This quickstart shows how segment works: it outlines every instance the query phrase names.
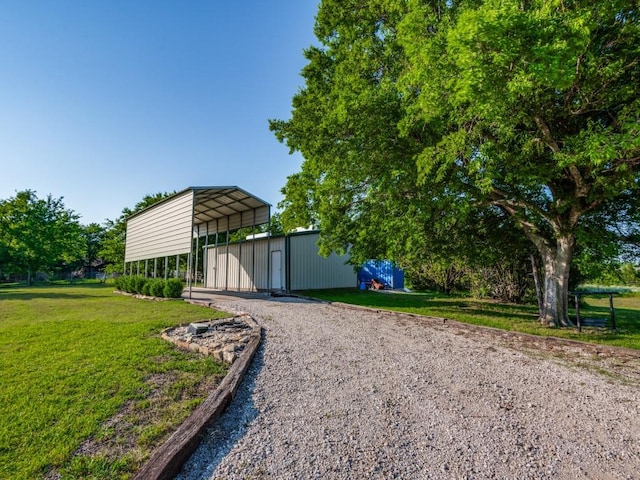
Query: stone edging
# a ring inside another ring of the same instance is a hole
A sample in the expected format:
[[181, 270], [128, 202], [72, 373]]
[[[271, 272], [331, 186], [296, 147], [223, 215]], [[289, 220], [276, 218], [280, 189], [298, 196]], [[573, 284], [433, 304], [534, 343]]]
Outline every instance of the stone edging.
[[[242, 318], [252, 327], [250, 335], [251, 339], [239, 357], [230, 367], [227, 374], [219, 385], [209, 396], [178, 428], [155, 452], [152, 456], [134, 476], [134, 480], [169, 480], [175, 477], [199, 444], [208, 424], [219, 418], [234, 396], [260, 344], [262, 336], [262, 328], [248, 314]], [[192, 303], [210, 307], [212, 304], [204, 302], [189, 301]]]

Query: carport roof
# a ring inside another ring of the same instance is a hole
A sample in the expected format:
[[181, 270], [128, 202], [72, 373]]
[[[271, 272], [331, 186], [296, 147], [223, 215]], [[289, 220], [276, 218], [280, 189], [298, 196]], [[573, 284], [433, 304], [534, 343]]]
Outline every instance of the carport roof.
[[259, 198], [236, 186], [202, 186], [196, 187], [192, 186], [174, 194], [169, 197], [134, 214], [129, 219], [133, 218], [174, 198], [184, 194], [190, 191], [194, 193], [193, 214], [193, 225], [203, 224], [213, 220], [225, 218], [254, 210], [267, 209], [268, 212], [272, 205]]
[[209, 221], [234, 215], [261, 208], [270, 208], [270, 204], [236, 186], [230, 186], [228, 187], [190, 187], [186, 190], [192, 190], [194, 193], [194, 225], [205, 223]]

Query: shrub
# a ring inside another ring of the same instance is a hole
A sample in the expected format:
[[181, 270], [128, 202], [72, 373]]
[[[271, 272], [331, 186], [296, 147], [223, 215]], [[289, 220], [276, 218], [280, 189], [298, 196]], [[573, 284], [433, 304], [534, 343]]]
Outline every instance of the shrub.
[[126, 281], [125, 286], [125, 291], [129, 293], [135, 293], [135, 279], [133, 276], [129, 276]]
[[472, 271], [469, 276], [471, 283], [470, 293], [477, 298], [493, 298], [502, 302], [513, 303], [521, 303], [527, 300], [534, 300], [535, 292], [531, 276], [526, 269], [526, 265], [522, 263], [504, 261], [504, 263], [478, 268]]
[[163, 297], [164, 295], [165, 281], [162, 279], [155, 279], [149, 282], [149, 284], [150, 295], [151, 295], [155, 297]]
[[182, 294], [183, 288], [183, 282], [179, 279], [175, 278], [171, 278], [166, 281], [163, 292], [165, 297], [170, 298], [180, 298]]
[[123, 291], [124, 289], [123, 287], [125, 280], [126, 277], [122, 276], [118, 277], [115, 277], [114, 280], [114, 285], [117, 290], [119, 290]]
[[150, 296], [152, 295], [150, 289], [152, 281], [144, 281], [146, 282], [142, 285], [141, 292], [142, 294], [146, 296]]
[[146, 277], [139, 275], [137, 275], [133, 277], [132, 278], [131, 293], [142, 294], [144, 286], [147, 281]]
[[130, 293], [131, 291], [132, 277], [128, 275], [126, 275], [116, 278], [116, 288], [122, 291]]

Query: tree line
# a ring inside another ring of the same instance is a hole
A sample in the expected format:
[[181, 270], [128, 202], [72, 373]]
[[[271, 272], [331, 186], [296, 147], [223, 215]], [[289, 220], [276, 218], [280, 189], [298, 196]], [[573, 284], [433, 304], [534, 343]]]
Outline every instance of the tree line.
[[95, 223], [84, 225], [80, 223], [80, 215], [64, 206], [63, 197], [55, 198], [50, 194], [40, 199], [35, 191], [25, 190], [16, 193], [13, 197], [0, 201], [0, 281], [25, 280], [30, 286], [38, 275], [72, 277], [81, 277], [93, 272], [115, 273], [123, 271], [125, 246], [126, 221], [129, 216], [167, 197], [171, 193], [159, 193], [146, 196], [132, 208], [124, 208], [120, 216], [114, 220], [107, 219], [103, 225]]

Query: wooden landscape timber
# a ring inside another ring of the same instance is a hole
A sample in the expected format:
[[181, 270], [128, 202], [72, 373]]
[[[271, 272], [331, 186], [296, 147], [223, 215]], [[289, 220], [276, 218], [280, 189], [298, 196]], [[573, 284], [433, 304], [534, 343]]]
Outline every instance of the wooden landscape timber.
[[251, 333], [251, 339], [240, 356], [231, 366], [227, 374], [215, 391], [186, 419], [164, 444], [160, 446], [142, 468], [133, 476], [134, 480], [169, 480], [173, 478], [180, 472], [181, 468], [198, 446], [208, 425], [219, 418], [233, 398], [251, 363], [260, 344], [262, 335], [262, 328], [250, 317], [246, 315], [245, 320], [252, 326]]

